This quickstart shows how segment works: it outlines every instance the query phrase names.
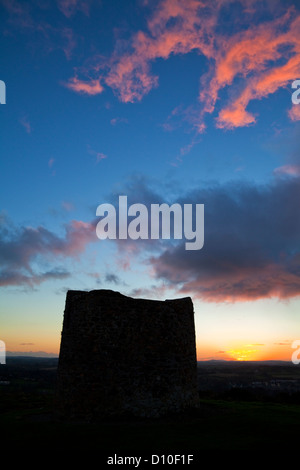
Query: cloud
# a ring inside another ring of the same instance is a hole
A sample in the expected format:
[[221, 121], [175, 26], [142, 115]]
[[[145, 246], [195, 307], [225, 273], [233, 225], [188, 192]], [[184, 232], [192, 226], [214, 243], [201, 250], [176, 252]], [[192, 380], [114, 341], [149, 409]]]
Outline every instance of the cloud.
[[89, 95], [96, 95], [102, 93], [103, 89], [103, 87], [98, 79], [94, 79], [89, 81], [82, 81], [75, 77], [73, 77], [66, 83], [65, 84], [66, 87], [76, 92]]
[[288, 114], [290, 118], [292, 121], [296, 121], [300, 120], [300, 104], [292, 106], [292, 107], [288, 112]]
[[163, 298], [168, 287], [163, 285], [159, 286], [154, 284], [147, 288], [135, 288], [130, 291], [128, 295], [135, 298], [139, 297], [140, 298], [152, 298], [156, 299], [159, 298]]
[[15, 270], [10, 271], [6, 269], [2, 269], [0, 272], [0, 286], [4, 287], [7, 286], [24, 286], [33, 287], [38, 285], [46, 281], [51, 280], [60, 280], [68, 277], [72, 274], [66, 270], [62, 269], [56, 269], [43, 273], [33, 273], [32, 270], [30, 274], [23, 274]]
[[121, 123], [125, 123], [128, 124], [128, 119], [120, 117], [115, 117], [117, 118], [113, 118], [110, 120], [110, 124], [114, 126]]
[[57, 5], [60, 11], [68, 18], [72, 17], [77, 12], [81, 12], [85, 14], [87, 17], [89, 14], [91, 1], [89, 0], [57, 0]]
[[31, 130], [31, 125], [27, 117], [25, 116], [23, 116], [22, 118], [21, 116], [20, 123], [24, 128], [28, 134], [30, 134], [32, 129]]
[[96, 163], [98, 163], [102, 161], [102, 160], [107, 158], [107, 155], [101, 152], [95, 151], [89, 144], [87, 147], [88, 153], [96, 157]]
[[[48, 53], [61, 48], [67, 59], [71, 59], [74, 50], [77, 45], [77, 38], [71, 28], [67, 26], [62, 26], [60, 20], [56, 26], [54, 16], [49, 12], [55, 4], [54, 2], [27, 2], [15, 0], [1, 0], [0, 3], [4, 6], [6, 13], [2, 22], [5, 27], [9, 27], [9, 34], [15, 31], [24, 34], [26, 38], [30, 41], [30, 48], [42, 47], [44, 52]], [[58, 5], [66, 16], [71, 16], [77, 9], [88, 13], [88, 1], [72, 0], [58, 0]], [[49, 19], [52, 15], [53, 23], [50, 24]], [[34, 33], [35, 40], [30, 39], [34, 36], [30, 33]]]
[[67, 59], [70, 60], [73, 54], [73, 52], [77, 44], [77, 40], [72, 29], [66, 27], [56, 31], [52, 31], [61, 37], [60, 42], [61, 40], [61, 47], [64, 52]]
[[299, 177], [300, 175], [300, 165], [297, 165], [287, 164], [274, 169], [274, 174], [276, 175], [283, 176], [287, 175], [288, 176], [294, 176]]
[[[171, 56], [196, 52], [207, 59], [207, 70], [199, 79], [199, 102], [192, 112], [191, 120], [195, 128], [201, 133], [205, 128], [205, 114], [217, 112], [216, 127], [231, 129], [256, 123], [258, 117], [247, 109], [250, 102], [265, 98], [279, 89], [287, 86], [299, 75], [300, 65], [300, 18], [299, 11], [292, 5], [287, 6], [282, 2], [276, 2], [276, 9], [273, 2], [213, 0], [209, 1], [197, 0], [162, 0], [154, 5], [148, 17], [145, 30], [136, 31], [127, 41], [117, 41], [115, 49], [109, 58], [96, 58], [91, 71], [101, 73], [100, 77], [91, 79], [87, 82], [81, 82], [74, 78], [69, 82], [75, 91], [92, 94], [104, 91], [98, 80], [111, 88], [123, 103], [139, 101], [153, 89], [159, 86], [159, 77], [151, 72], [151, 66], [158, 59], [168, 60]], [[292, 120], [299, 119], [299, 111], [293, 107], [288, 114]], [[220, 102], [220, 92], [227, 91], [227, 97]], [[88, 76], [90, 72], [88, 65], [85, 72]]]
[[71, 202], [67, 201], [62, 201], [61, 205], [64, 210], [68, 212], [70, 212], [74, 210], [74, 206]]
[[0, 286], [17, 285], [24, 285], [33, 286], [52, 279], [64, 279], [70, 276], [70, 273], [65, 269], [55, 267], [49, 270], [42, 272], [37, 272], [36, 264], [48, 262], [52, 263], [68, 257], [74, 258], [81, 254], [89, 243], [96, 241], [95, 226], [91, 223], [73, 220], [65, 226], [65, 236], [61, 237], [41, 226], [36, 228], [32, 227], [25, 227], [15, 228], [4, 216], [1, 221], [0, 230], [0, 260], [1, 264], [0, 277]]
[[230, 37], [223, 46], [216, 48], [215, 63], [209, 85], [200, 93], [200, 99], [204, 102], [205, 110], [209, 112], [213, 111], [220, 91], [224, 87], [234, 85], [234, 81], [239, 80], [239, 86], [236, 86], [235, 90], [226, 107], [222, 108], [217, 119], [217, 126], [231, 128], [248, 125], [256, 122], [256, 117], [245, 109], [250, 101], [263, 98], [290, 84], [299, 73], [300, 65], [300, 41], [299, 37], [300, 17], [293, 7], [289, 7], [285, 14], [274, 19], [255, 25], [251, 24], [247, 30], [239, 32]]
[[20, 2], [16, 0], [2, 0], [1, 3], [9, 14], [9, 22], [13, 25], [23, 29], [31, 29], [33, 26], [33, 22], [30, 11], [30, 5], [24, 2]]
[[[204, 42], [203, 38], [209, 27], [210, 22], [208, 17], [205, 22], [197, 15], [203, 3], [193, 0], [182, 1], [176, 0], [166, 0], [161, 2], [148, 21], [148, 32], [139, 31], [133, 35], [128, 44], [128, 49], [119, 53], [118, 46], [106, 65], [108, 69], [105, 79], [105, 83], [114, 90], [122, 102], [132, 102], [139, 101], [154, 88], [158, 86], [158, 76], [151, 74], [150, 64], [159, 58], [167, 59], [173, 54], [184, 54], [196, 49], [208, 52], [210, 46]], [[171, 27], [167, 25], [174, 20]]]
[[124, 284], [122, 280], [121, 280], [119, 276], [113, 273], [106, 273], [105, 278], [105, 282], [110, 283], [112, 283], [116, 285], [123, 284]]
[[185, 240], [169, 240], [133, 239], [111, 241], [117, 247], [116, 260], [122, 270], [130, 269], [130, 264], [139, 260], [153, 279], [153, 287], [137, 288], [132, 291], [139, 295], [149, 294], [149, 290], [155, 289], [158, 294], [170, 289], [180, 294], [188, 295], [210, 302], [223, 302], [246, 301], [267, 298], [289, 299], [300, 295], [300, 252], [299, 248], [300, 230], [300, 217], [298, 205], [300, 198], [300, 176], [295, 170], [293, 176], [286, 177], [288, 165], [274, 172], [275, 177], [266, 184], [262, 185], [237, 180], [223, 185], [206, 183], [205, 187], [201, 186], [186, 193], [182, 192], [174, 185], [164, 186], [164, 196], [161, 195], [161, 184], [136, 174], [125, 184], [115, 189], [108, 201], [118, 208], [118, 194], [127, 194], [128, 206], [137, 202], [146, 205], [150, 219], [150, 204], [205, 204], [204, 248], [197, 251], [189, 251], [185, 249]]
[[224, 302], [247, 301], [268, 298], [289, 299], [300, 295], [300, 215], [299, 210], [300, 190], [300, 176], [287, 177], [279, 173], [265, 185], [235, 181], [225, 184], [208, 184], [204, 187], [197, 188], [179, 196], [173, 192], [173, 199], [167, 196], [160, 198], [160, 189], [154, 190], [149, 181], [140, 178], [127, 185], [126, 190], [129, 203], [138, 201], [150, 208], [150, 204], [165, 202], [169, 204], [178, 203], [205, 204], [205, 229], [204, 247], [197, 251], [189, 251], [185, 249], [185, 240], [116, 240], [120, 259], [136, 259], [139, 255], [155, 281], [161, 284], [166, 288], [210, 302]]
[[102, 160], [107, 158], [107, 155], [104, 154], [100, 152], [99, 151], [96, 155], [96, 163], [98, 163]]

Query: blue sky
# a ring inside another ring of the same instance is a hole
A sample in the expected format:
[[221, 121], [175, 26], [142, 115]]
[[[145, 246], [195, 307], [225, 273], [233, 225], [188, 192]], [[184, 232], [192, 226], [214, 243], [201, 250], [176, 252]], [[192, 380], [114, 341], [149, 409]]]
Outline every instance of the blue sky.
[[[298, 202], [300, 187], [299, 131], [300, 107], [291, 103], [292, 82], [300, 77], [300, 15], [298, 2], [215, 1], [203, 3], [197, 0], [129, 1], [103, 1], [58, 0], [54, 2], [34, 0], [24, 2], [0, 0], [2, 30], [0, 43], [2, 62], [0, 79], [6, 83], [6, 104], [1, 106], [1, 235], [0, 242], [1, 272], [1, 324], [0, 337], [11, 351], [35, 351], [58, 352], [66, 289], [110, 288], [129, 295], [157, 298], [191, 296], [195, 303], [198, 358], [238, 358], [240, 350], [248, 358], [290, 358], [290, 343], [299, 337], [299, 301], [300, 285], [299, 244], [300, 224]], [[205, 246], [196, 253], [187, 253], [180, 242], [99, 241], [95, 233], [96, 208], [99, 204], [117, 201], [118, 194], [126, 194], [132, 203], [185, 202], [205, 204]]]

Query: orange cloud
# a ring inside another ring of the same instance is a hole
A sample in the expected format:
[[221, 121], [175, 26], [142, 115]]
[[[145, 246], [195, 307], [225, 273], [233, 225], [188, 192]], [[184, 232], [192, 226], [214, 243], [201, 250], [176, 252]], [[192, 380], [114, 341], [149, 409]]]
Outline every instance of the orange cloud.
[[[105, 80], [106, 84], [116, 91], [122, 102], [131, 102], [138, 101], [153, 88], [158, 86], [158, 77], [150, 74], [150, 62], [159, 58], [168, 59], [171, 54], [184, 54], [189, 52], [194, 49], [205, 50], [208, 55], [209, 45], [204, 43], [203, 36], [209, 24], [207, 18], [206, 27], [204, 21], [196, 14], [203, 5], [199, 0], [187, 0], [183, 3], [182, 0], [166, 0], [162, 2], [148, 22], [149, 34], [139, 31], [133, 36], [130, 46], [133, 52], [113, 56], [110, 62], [110, 69]], [[174, 24], [171, 28], [167, 24], [170, 19], [174, 19]]]
[[74, 91], [90, 95], [94, 95], [102, 93], [103, 89], [102, 85], [101, 85], [99, 80], [95, 79], [92, 80], [88, 82], [80, 80], [75, 77], [71, 78], [73, 79], [70, 79], [66, 86]]
[[112, 65], [109, 73], [105, 79], [105, 83], [118, 93], [118, 94], [122, 102], [132, 102], [141, 100], [143, 96], [158, 84], [157, 77], [151, 76], [149, 73], [149, 68], [147, 62], [141, 57], [136, 58], [128, 55], [121, 58]]
[[284, 16], [274, 20], [254, 26], [250, 24], [248, 29], [235, 33], [230, 37], [224, 38], [220, 35], [216, 37], [217, 43], [214, 54], [215, 65], [207, 78], [209, 82], [209, 86], [202, 90], [200, 94], [200, 100], [205, 102], [207, 111], [211, 112], [213, 109], [220, 90], [227, 85], [231, 85], [235, 79], [239, 77], [244, 78], [248, 75], [255, 74], [254, 76], [265, 69], [271, 61], [280, 59], [282, 55], [277, 48], [285, 42], [283, 35], [278, 35], [280, 29], [286, 26], [287, 22], [291, 19], [293, 9], [289, 9]]
[[[263, 6], [253, 0], [240, 1], [240, 14], [237, 14], [232, 1], [214, 0], [210, 2], [198, 0], [162, 0], [153, 11], [147, 22], [148, 31], [138, 31], [128, 40], [127, 47], [123, 42], [122, 53], [118, 46], [108, 60], [100, 59], [93, 71], [101, 72], [101, 77], [86, 82], [73, 78], [67, 86], [75, 91], [91, 94], [101, 93], [103, 89], [100, 80], [114, 90], [121, 101], [128, 102], [139, 101], [154, 88], [158, 86], [158, 76], [151, 73], [151, 64], [158, 59], [167, 60], [171, 55], [186, 54], [194, 50], [208, 59], [208, 71], [199, 77], [200, 87], [197, 119], [193, 116], [192, 123], [200, 133], [205, 129], [205, 114], [215, 112], [218, 105], [217, 127], [232, 128], [254, 124], [258, 118], [246, 109], [251, 101], [264, 98], [281, 88], [286, 86], [300, 75], [300, 16], [294, 6], [285, 7], [280, 1], [276, 10], [268, 2]], [[219, 102], [220, 92], [224, 89], [229, 91], [227, 103]], [[299, 111], [293, 108], [288, 114], [293, 121], [299, 118]], [[229, 31], [225, 16], [229, 14], [233, 16]]]
[[256, 120], [253, 114], [250, 113], [245, 110], [245, 105], [242, 101], [238, 101], [227, 108], [221, 110], [217, 119], [217, 127], [229, 128], [236, 127], [246, 126], [250, 124], [255, 123]]
[[[141, 100], [150, 90], [158, 86], [158, 77], [151, 74], [150, 63], [159, 58], [168, 59], [171, 54], [185, 54], [196, 48], [205, 55], [211, 56], [211, 40], [203, 39], [209, 36], [209, 31], [212, 22], [216, 21], [215, 15], [211, 13], [203, 19], [198, 13], [206, 5], [198, 0], [163, 0], [148, 22], [149, 33], [139, 31], [133, 35], [128, 44], [128, 49], [132, 52], [113, 53], [111, 58], [104, 63], [100, 62], [95, 69], [109, 69], [103, 81], [113, 89], [123, 102], [132, 102]], [[72, 80], [76, 82], [70, 84], [75, 91], [82, 91], [81, 87], [77, 86], [77, 79]], [[169, 20], [174, 20], [173, 26], [168, 25]]]
[[[283, 17], [276, 21], [271, 22], [267, 25], [263, 24], [249, 32], [245, 32], [243, 41], [236, 42], [236, 37], [224, 58], [216, 67], [215, 77], [211, 84], [211, 94], [215, 99], [221, 87], [231, 83], [233, 79], [241, 75], [245, 78], [249, 76], [241, 93], [219, 112], [217, 120], [217, 126], [231, 128], [247, 125], [256, 122], [256, 117], [245, 110], [250, 101], [263, 98], [290, 84], [300, 73], [300, 16], [296, 17], [292, 7]], [[214, 102], [206, 109], [212, 112]], [[284, 65], [277, 65], [279, 61], [285, 60]], [[219, 75], [224, 77], [222, 81], [218, 80]], [[284, 26], [287, 31], [279, 32]]]

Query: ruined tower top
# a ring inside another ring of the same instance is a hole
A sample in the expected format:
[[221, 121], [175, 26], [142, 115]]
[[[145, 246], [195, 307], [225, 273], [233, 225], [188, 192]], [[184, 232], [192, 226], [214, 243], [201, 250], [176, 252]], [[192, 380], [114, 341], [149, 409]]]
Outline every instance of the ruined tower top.
[[169, 411], [178, 411], [197, 403], [196, 372], [196, 351], [193, 304], [190, 297], [163, 301], [155, 300], [135, 299], [110, 290], [94, 290], [89, 292], [83, 291], [68, 291], [66, 299], [58, 369], [58, 383], [57, 404], [61, 415], [70, 418], [85, 418], [118, 415], [127, 413], [139, 416], [159, 416]]

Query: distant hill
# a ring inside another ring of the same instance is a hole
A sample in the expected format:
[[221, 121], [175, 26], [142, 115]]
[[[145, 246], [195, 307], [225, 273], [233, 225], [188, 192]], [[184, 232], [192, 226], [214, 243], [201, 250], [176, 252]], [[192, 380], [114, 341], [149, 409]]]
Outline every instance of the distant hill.
[[289, 365], [294, 366], [294, 364], [290, 361], [275, 360], [257, 361], [243, 361], [213, 360], [206, 360], [204, 361], [199, 361], [197, 362], [198, 366], [223, 366], [221, 365], [227, 366], [231, 366], [252, 365], [268, 365], [272, 366], [281, 365], [285, 366]]
[[58, 358], [58, 355], [53, 353], [49, 353], [42, 351], [33, 352], [31, 351], [27, 352], [21, 351], [6, 351], [6, 357], [37, 357], [54, 358]]

